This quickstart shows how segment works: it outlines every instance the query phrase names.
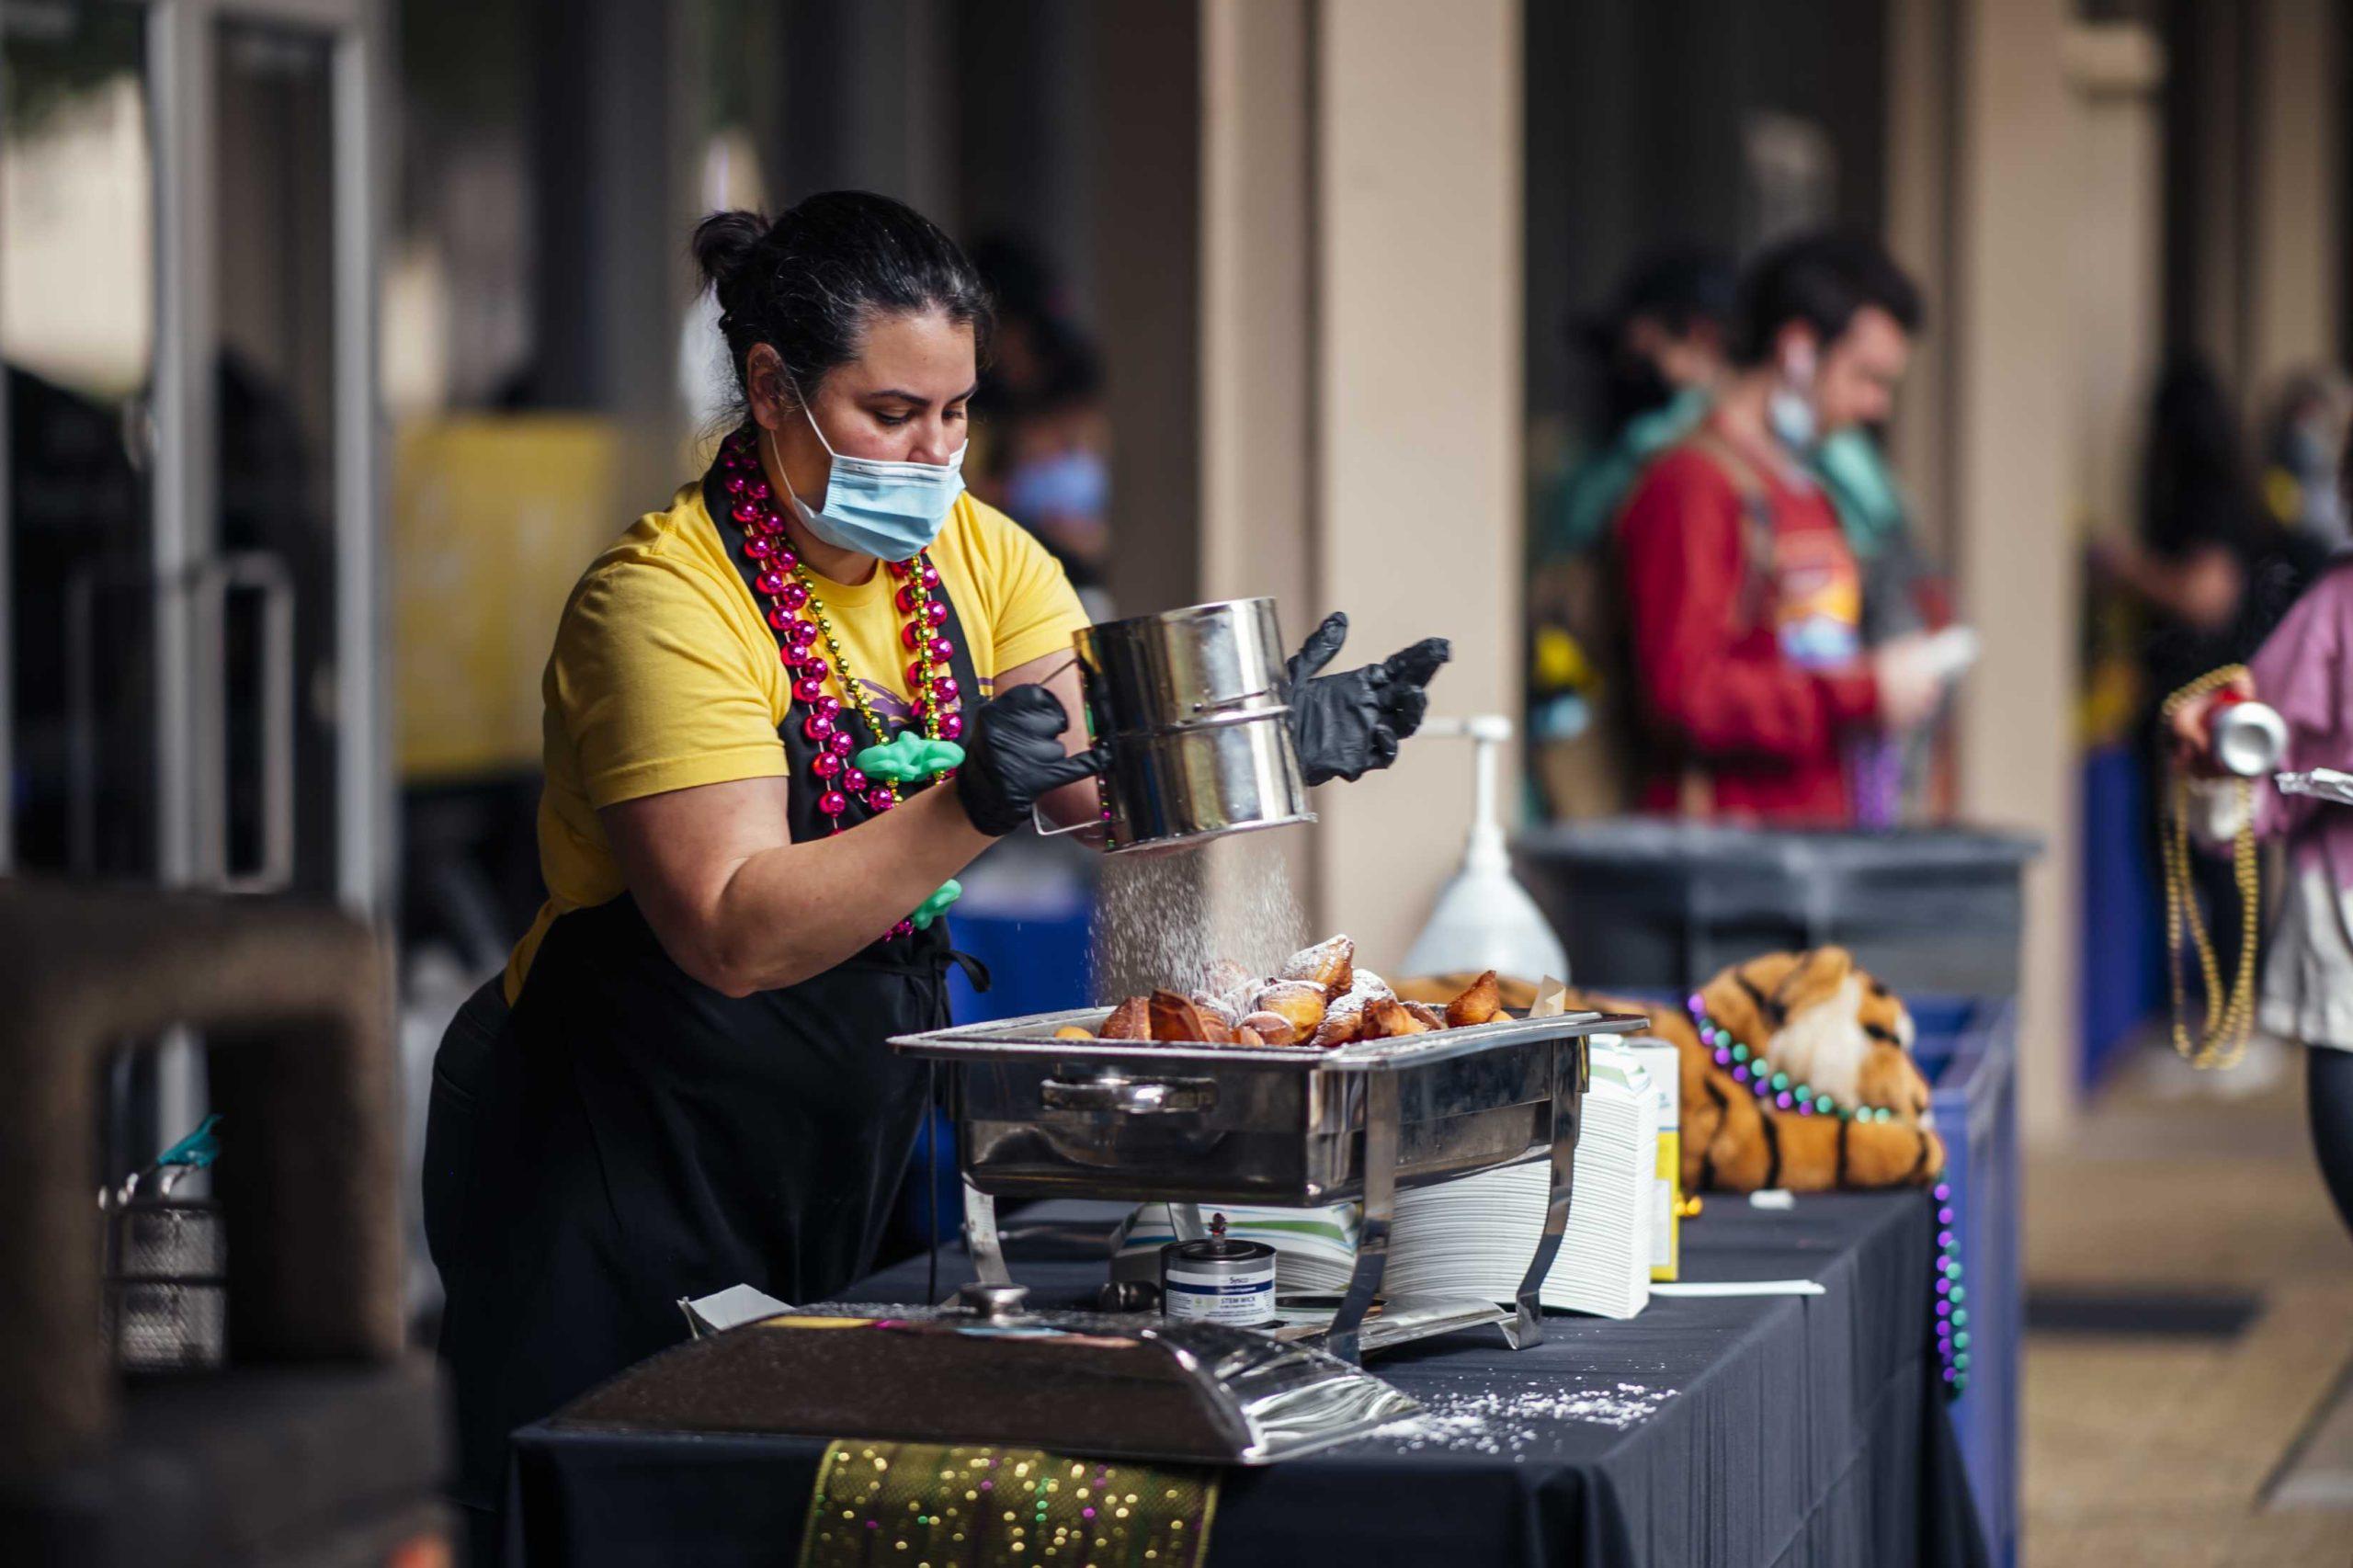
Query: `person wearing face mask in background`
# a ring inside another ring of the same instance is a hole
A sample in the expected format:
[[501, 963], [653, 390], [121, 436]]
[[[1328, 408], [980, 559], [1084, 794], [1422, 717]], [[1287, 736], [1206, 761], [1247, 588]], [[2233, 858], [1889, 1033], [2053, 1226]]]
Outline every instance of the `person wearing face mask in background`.
[[2349, 424], [2353, 424], [2353, 387], [2340, 370], [2311, 368], [2287, 379], [2267, 421], [2261, 482], [2265, 504], [2282, 525], [2327, 554], [2341, 553], [2353, 545], [2353, 533], [2344, 495], [2339, 457]]
[[997, 419], [998, 492], [1004, 510], [1032, 532], [1063, 566], [1094, 619], [1108, 619], [1115, 613], [1105, 585], [1110, 547], [1108, 435], [1098, 358], [1082, 333], [1066, 323], [1053, 322], [1040, 335], [1040, 379], [1033, 389]]
[[968, 474], [975, 496], [1002, 509], [1036, 537], [1063, 566], [1092, 619], [1109, 619], [1117, 613], [1106, 587], [1109, 549], [1109, 428], [1100, 357], [1089, 334], [1076, 318], [1050, 263], [1033, 245], [1000, 234], [976, 243], [971, 253], [997, 306], [996, 344], [973, 401], [973, 457]]
[[1908, 630], [1866, 646], [1864, 573], [1830, 493], [1813, 469], [1825, 437], [1886, 418], [1923, 313], [1916, 290], [1873, 240], [1823, 233], [1787, 242], [1758, 257], [1741, 280], [1730, 347], [1731, 365], [1703, 420], [1646, 468], [1616, 521], [1632, 684], [1645, 740], [1641, 802], [1645, 809], [1783, 824], [1846, 824], [1858, 819], [1853, 759], [1859, 745], [1909, 733], [1931, 717], [1944, 694], [1943, 666], [1929, 637]]
[[[1578, 323], [1571, 337], [1589, 363], [1597, 420], [1592, 442], [1564, 470], [1531, 535], [1529, 719], [1533, 774], [1551, 815], [1572, 816], [1623, 810], [1621, 773], [1632, 731], [1610, 661], [1623, 644], [1608, 546], [1611, 527], [1649, 463], [1687, 440], [1706, 418], [1726, 374], [1738, 273], [1729, 258], [1710, 249], [1681, 247], [1656, 251], [1631, 267], [1607, 307]], [[1862, 641], [1867, 649], [1922, 628], [1927, 601], [1942, 599], [1936, 575], [1913, 538], [1909, 505], [1870, 425], [1858, 424], [1829, 431], [1804, 455], [1805, 465], [1828, 495], [1863, 574]], [[1857, 754], [1885, 765], [1863, 770], [1855, 804], [1859, 821], [1886, 826], [1899, 816], [1907, 780], [1893, 742], [1857, 743]]]
[[[926, 1102], [924, 1067], [889, 1051], [889, 1037], [948, 1025], [946, 971], [957, 961], [943, 917], [967, 863], [1040, 810], [1066, 824], [1095, 822], [1100, 756], [1068, 722], [1080, 693], [1069, 652], [1086, 618], [1061, 568], [1021, 528], [963, 493], [966, 415], [991, 325], [988, 292], [951, 239], [905, 205], [865, 192], [813, 195], [774, 222], [742, 211], [705, 219], [693, 247], [716, 299], [743, 413], [710, 465], [588, 565], [563, 611], [544, 679], [546, 755], [538, 836], [549, 899], [506, 969], [460, 1010], [435, 1059], [423, 1184], [426, 1236], [447, 1292], [440, 1343], [457, 1412], [460, 1502], [481, 1564], [494, 1562], [509, 1432], [684, 1335], [676, 1301], [744, 1282], [786, 1301], [826, 1300], [869, 1269]], [[1347, 629], [1332, 616], [1294, 660], [1293, 731], [1311, 783], [1386, 767], [1418, 723], [1446, 645], [1436, 638], [1382, 664], [1325, 675]]]

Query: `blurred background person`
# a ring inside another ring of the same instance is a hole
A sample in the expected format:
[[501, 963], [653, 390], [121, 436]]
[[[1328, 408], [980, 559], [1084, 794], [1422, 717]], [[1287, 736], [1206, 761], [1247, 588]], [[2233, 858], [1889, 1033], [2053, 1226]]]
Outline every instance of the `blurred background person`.
[[[1632, 731], [1628, 712], [1611, 699], [1624, 642], [1609, 570], [1594, 560], [1647, 465], [1700, 427], [1725, 376], [1737, 278], [1732, 260], [1716, 251], [1690, 246], [1663, 250], [1630, 269], [1609, 304], [1571, 332], [1589, 363], [1595, 415], [1589, 443], [1568, 463], [1531, 533], [1530, 733], [1539, 753], [1535, 774], [1549, 814], [1566, 815], [1595, 807], [1578, 782], [1595, 770], [1576, 751], [1621, 752]], [[1831, 503], [1862, 574], [1861, 637], [1866, 648], [1922, 628], [1933, 575], [1913, 536], [1905, 496], [1882, 452], [1874, 420], [1826, 432], [1801, 458]], [[1855, 802], [1859, 819], [1886, 826], [1899, 814], [1903, 787], [1899, 757], [1868, 774], [1871, 788]], [[1602, 744], [1579, 747], [1588, 734]]]
[[1610, 526], [1645, 463], [1684, 436], [1703, 415], [1724, 368], [1724, 344], [1736, 276], [1728, 256], [1694, 247], [1664, 250], [1633, 265], [1603, 308], [1573, 321], [1567, 335], [1580, 359], [1581, 394], [1591, 412], [1583, 436], [1531, 517], [1529, 568], [1529, 675], [1528, 707], [1534, 805], [1539, 813], [1557, 817], [1604, 814], [1622, 809], [1631, 788], [1625, 746], [1632, 730], [1622, 699], [1622, 629], [1604, 547]]
[[976, 423], [972, 484], [975, 493], [1024, 524], [1060, 562], [1092, 619], [1109, 619], [1114, 610], [1104, 581], [1109, 549], [1109, 429], [1100, 352], [1065, 302], [1048, 266], [1033, 248], [999, 237], [974, 246], [974, 256], [1000, 311], [999, 336], [975, 400]]
[[1921, 633], [1906, 630], [1871, 650], [1864, 642], [1864, 568], [1814, 463], [1827, 437], [1886, 418], [1923, 313], [1916, 289], [1873, 240], [1827, 232], [1790, 241], [1760, 256], [1742, 281], [1728, 373], [1697, 426], [1645, 468], [1617, 524], [1633, 687], [1647, 730], [1643, 807], [1777, 823], [1847, 823], [1856, 816], [1848, 743], [1914, 731], [1932, 714], [1943, 688]]
[[1608, 306], [1574, 326], [1571, 335], [1590, 365], [1594, 414], [1587, 446], [1566, 470], [1538, 538], [1540, 551], [1550, 558], [1581, 555], [1599, 544], [1645, 463], [1697, 426], [1726, 369], [1725, 344], [1737, 280], [1731, 258], [1711, 249], [1664, 250], [1632, 267]]
[[2249, 659], [2249, 665], [2223, 687], [2183, 703], [2165, 723], [2161, 740], [2192, 776], [2191, 829], [2211, 845], [2224, 847], [2243, 827], [2285, 846], [2286, 887], [2274, 929], [2266, 935], [2257, 1019], [2270, 1037], [2306, 1045], [2306, 1108], [2316, 1160], [2339, 1217], [2353, 1229], [2353, 810], [2313, 796], [2282, 794], [2266, 778], [2242, 793], [2214, 756], [2212, 721], [2226, 700], [2252, 699], [2270, 705], [2287, 724], [2287, 769], [2353, 769], [2353, 561], [2341, 559], [2324, 571]]
[[[2158, 711], [2168, 695], [2207, 671], [2247, 659], [2325, 563], [2329, 547], [2312, 532], [2290, 527], [2266, 506], [2254, 480], [2233, 402], [2214, 369], [2200, 357], [2184, 355], [2162, 369], [2151, 397], [2142, 460], [2137, 537], [2099, 539], [2093, 548], [2094, 566], [2138, 601], [2144, 627], [2140, 646], [2142, 701], [2133, 733], [2145, 789], [2143, 840], [2154, 849], [2168, 748]], [[2239, 961], [2240, 928], [2233, 869], [2227, 860], [2199, 857], [2190, 871], [2222, 963], [2229, 970]], [[2255, 1084], [2261, 1074], [2250, 1071], [2232, 1084]]]
[[2353, 543], [2342, 486], [2341, 451], [2353, 412], [2353, 390], [2341, 369], [2315, 367], [2289, 376], [2271, 409], [2262, 438], [2262, 491], [2266, 506], [2283, 526], [2334, 551]]

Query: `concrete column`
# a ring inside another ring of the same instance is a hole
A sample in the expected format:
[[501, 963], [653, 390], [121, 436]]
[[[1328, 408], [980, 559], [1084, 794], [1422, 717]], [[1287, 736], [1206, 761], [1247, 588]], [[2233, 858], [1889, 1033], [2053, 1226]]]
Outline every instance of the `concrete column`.
[[2248, 260], [2247, 170], [2251, 165], [2247, 90], [2254, 5], [2211, 5], [2202, 0], [2165, 0], [2161, 16], [2170, 66], [2165, 95], [2165, 351], [2203, 353], [2225, 378], [2237, 379], [2246, 336], [2242, 307]]
[[2054, 284], [2067, 276], [2071, 163], [2052, 151], [2067, 145], [2069, 108], [2063, 66], [2068, 0], [1961, 0], [1955, 28], [1961, 63], [1955, 182], [1957, 263], [1953, 300], [1955, 565], [1963, 616], [1986, 630], [1984, 656], [1969, 681], [1959, 718], [1961, 810], [1973, 822], [2023, 827], [2046, 835], [2047, 852], [2028, 875], [2026, 946], [2020, 1028], [2022, 1108], [2029, 1137], [2046, 1140], [2063, 1131], [2073, 1108], [2076, 1064], [2077, 796], [2072, 721], [2078, 562], [2070, 513], [2067, 292]]
[[1114, 448], [1111, 463], [1111, 525], [1118, 543], [1109, 564], [1109, 591], [1122, 614], [1141, 614], [1200, 601], [1200, 401], [1202, 216], [1201, 14], [1195, 6], [1154, 5], [1120, 7], [1117, 25], [1097, 26], [1087, 41], [1094, 94], [1089, 119], [1098, 142], [1092, 165], [1092, 264]]
[[531, 400], [541, 407], [592, 409], [618, 420], [624, 439], [615, 494], [630, 496], [663, 495], [676, 481], [677, 422], [675, 368], [679, 316], [688, 297], [684, 244], [689, 203], [680, 198], [682, 98], [673, 90], [650, 112], [645, 103], [648, 84], [676, 85], [684, 68], [677, 46], [678, 17], [657, 0], [596, 0], [592, 5], [538, 0], [530, 14], [540, 100], [532, 120], [540, 171], [536, 181], [536, 304]]
[[[1347, 655], [1368, 659], [1429, 633], [1452, 637], [1456, 659], [1433, 689], [1436, 712], [1515, 711], [1518, 709], [1521, 370], [1521, 19], [1518, 0], [1351, 0], [1321, 7], [1314, 43], [1314, 602], [1347, 609], [1354, 622]], [[1316, 902], [1323, 924], [1348, 929], [1375, 967], [1402, 956], [1459, 853], [1470, 798], [1471, 760], [1457, 743], [1423, 741], [1385, 775], [1321, 790]]]
[[781, 123], [784, 143], [777, 165], [783, 204], [827, 188], [869, 188], [907, 202], [952, 233], [959, 232], [958, 192], [949, 152], [961, 85], [952, 66], [952, 15], [945, 0], [867, 0], [847, 6], [822, 0], [790, 0], [767, 20], [781, 22], [783, 59], [776, 76], [784, 97]]
[[[1200, 358], [1200, 592], [1207, 600], [1270, 595], [1279, 600], [1284, 631], [1296, 642], [1324, 614], [1313, 569], [1317, 554], [1313, 381], [1313, 7], [1310, 0], [1203, 0], [1201, 12]], [[1305, 900], [1315, 885], [1322, 834], [1309, 829], [1262, 835], [1234, 847], [1248, 856], [1283, 855], [1293, 889]], [[1246, 929], [1253, 890], [1259, 885], [1228, 852], [1211, 856], [1212, 916], [1230, 929]]]
[[2341, 216], [2344, 185], [2340, 6], [2334, 0], [2263, 0], [2251, 7], [2253, 89], [2248, 96], [2252, 153], [2242, 393], [2250, 414], [2266, 407], [2284, 377], [2297, 369], [2339, 358], [2344, 256]]
[[2144, 431], [2162, 335], [2162, 95], [2165, 54], [2153, 30], [2135, 21], [2077, 25], [2070, 29], [2067, 67], [2075, 126], [2072, 140], [2075, 198], [2071, 233], [2072, 416], [2075, 440], [2074, 511], [2100, 533], [2130, 535], [2135, 531]]
[[[1337, 607], [1354, 624], [1342, 663], [1370, 661], [1426, 634], [1454, 638], [1457, 657], [1435, 687], [1438, 712], [1518, 711], [1520, 312], [1520, 17], [1517, 0], [1428, 6], [1415, 0], [1201, 0], [1199, 58], [1198, 360], [1188, 386], [1198, 387], [1198, 520], [1189, 574], [1146, 541], [1139, 574], [1165, 586], [1150, 602], [1177, 603], [1180, 580], [1205, 597], [1275, 594], [1293, 639]], [[1317, 829], [1259, 839], [1251, 849], [1288, 855], [1314, 930], [1348, 930], [1375, 966], [1402, 957], [1458, 855], [1470, 799], [1471, 758], [1454, 742], [1421, 742], [1389, 772], [1316, 792]], [[1098, 253], [1106, 330], [1115, 330], [1123, 268]], [[1147, 285], [1164, 308], [1181, 256], [1163, 256]], [[1122, 417], [1120, 483], [1143, 427]], [[1163, 211], [1187, 210], [1162, 182]], [[1155, 523], [1176, 504], [1169, 496], [1149, 506]]]
[[1891, 454], [1915, 506], [1921, 540], [1939, 561], [1952, 560], [1951, 410], [1953, 397], [1954, 193], [1957, 96], [1953, 0], [1891, 0], [1887, 27], [1885, 228], [1888, 248], [1916, 281], [1928, 303], [1929, 325], [1918, 338], [1889, 431]]

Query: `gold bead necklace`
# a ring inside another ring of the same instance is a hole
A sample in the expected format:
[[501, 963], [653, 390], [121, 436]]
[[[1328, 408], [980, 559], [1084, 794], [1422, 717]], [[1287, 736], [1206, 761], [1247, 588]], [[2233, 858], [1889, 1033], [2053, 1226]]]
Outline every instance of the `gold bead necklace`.
[[[2260, 894], [2252, 779], [2234, 779], [2240, 822], [2233, 842], [2233, 868], [2241, 904], [2241, 944], [2237, 970], [2226, 996], [2219, 962], [2197, 900], [2191, 872], [2188, 819], [2190, 781], [2179, 768], [2168, 768], [2160, 822], [2172, 1040], [2177, 1052], [2199, 1069], [2228, 1069], [2242, 1058], [2253, 1030]], [[2207, 1003], [2206, 1025], [2193, 1041], [2186, 1023], [2187, 1005], [2181, 950], [2185, 928], [2198, 952]], [[2245, 675], [2245, 665], [2233, 665], [2202, 676], [2167, 697], [2160, 716], [2167, 730], [2181, 707]]]

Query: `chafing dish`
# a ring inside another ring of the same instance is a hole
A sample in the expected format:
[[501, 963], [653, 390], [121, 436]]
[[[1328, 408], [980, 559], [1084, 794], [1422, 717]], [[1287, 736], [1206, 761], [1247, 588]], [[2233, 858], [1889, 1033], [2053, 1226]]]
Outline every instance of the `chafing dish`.
[[1396, 1190], [1548, 1157], [1553, 1179], [1546, 1222], [1505, 1329], [1516, 1345], [1541, 1338], [1538, 1294], [1565, 1229], [1590, 1036], [1642, 1032], [1643, 1017], [1573, 1012], [1321, 1050], [1053, 1039], [1060, 1027], [1100, 1028], [1108, 1009], [1095, 1007], [896, 1038], [893, 1049], [948, 1065], [966, 1197], [966, 1239], [982, 1281], [1009, 1283], [994, 1221], [996, 1198], [1078, 1196], [1172, 1202], [1180, 1232], [1199, 1233], [1198, 1204], [1222, 1202], [1307, 1207], [1358, 1199], [1365, 1206], [1355, 1274], [1324, 1341], [1333, 1354], [1353, 1362], [1384, 1267]]

